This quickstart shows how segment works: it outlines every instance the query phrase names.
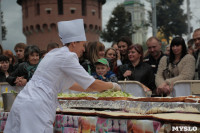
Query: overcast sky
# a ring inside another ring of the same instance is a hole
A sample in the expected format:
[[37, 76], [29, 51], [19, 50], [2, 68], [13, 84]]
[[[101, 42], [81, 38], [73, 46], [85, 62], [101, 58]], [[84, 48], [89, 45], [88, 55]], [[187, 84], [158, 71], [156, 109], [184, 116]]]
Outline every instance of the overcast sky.
[[[3, 12], [4, 16], [4, 20], [7, 30], [7, 34], [6, 36], [7, 40], [2, 42], [3, 44], [3, 48], [5, 49], [9, 49], [13, 51], [14, 45], [17, 43], [22, 42], [26, 43], [26, 41], [25, 37], [22, 32], [22, 13], [21, 6], [16, 3], [17, 0], [1, 0], [1, 9]], [[117, 5], [118, 4], [124, 2], [124, 0], [107, 0], [106, 4], [104, 5], [103, 6], [102, 11], [103, 9], [102, 15], [102, 19], [103, 23], [102, 27], [104, 28], [107, 22], [108, 21], [112, 11]], [[200, 27], [200, 7], [199, 9], [200, 1], [198, 0], [190, 0], [191, 3], [190, 8], [191, 6], [192, 18], [191, 22], [193, 26], [193, 29]], [[141, 0], [142, 3], [145, 3], [145, 11], [150, 10], [150, 4], [145, 1], [147, 0]], [[185, 10], [186, 13], [186, 2], [184, 2], [184, 6], [183, 7]], [[151, 36], [151, 28], [149, 28], [149, 32], [148, 36]], [[110, 45], [109, 43], [105, 43], [105, 45]]]

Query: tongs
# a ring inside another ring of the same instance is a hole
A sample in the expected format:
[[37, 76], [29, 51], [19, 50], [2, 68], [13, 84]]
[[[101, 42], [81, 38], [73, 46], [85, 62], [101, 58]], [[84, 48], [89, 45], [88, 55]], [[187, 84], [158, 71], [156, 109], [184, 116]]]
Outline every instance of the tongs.
[[126, 77], [124, 80], [125, 81], [122, 85], [121, 88], [122, 86], [122, 91], [126, 93], [127, 93], [126, 90], [126, 83], [124, 83], [128, 80], [127, 79]]

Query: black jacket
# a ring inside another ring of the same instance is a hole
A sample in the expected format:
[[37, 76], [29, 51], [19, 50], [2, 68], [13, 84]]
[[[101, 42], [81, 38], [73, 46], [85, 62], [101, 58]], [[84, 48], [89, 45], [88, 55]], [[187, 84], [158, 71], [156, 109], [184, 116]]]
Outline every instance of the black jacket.
[[0, 71], [0, 82], [8, 82], [6, 80], [6, 76], [4, 72]]
[[142, 62], [140, 62], [135, 68], [131, 63], [119, 66], [118, 76], [118, 80], [123, 80], [126, 78], [122, 75], [128, 70], [132, 71], [132, 75], [127, 77], [127, 80], [133, 80], [141, 82], [143, 84], [149, 88], [153, 91], [155, 91], [156, 86], [155, 85], [155, 79], [154, 81], [155, 77], [153, 71], [150, 65]]
[[[200, 62], [199, 63], [197, 68], [195, 68], [195, 72], [198, 72], [198, 76], [200, 80]], [[194, 53], [194, 56], [196, 60], [196, 64], [197, 64], [198, 54], [199, 54], [200, 50], [198, 50]], [[199, 60], [200, 61], [200, 60]]]
[[151, 66], [155, 75], [157, 72], [158, 67], [160, 60], [163, 56], [166, 56], [162, 53], [164, 52], [161, 52], [161, 55], [157, 60], [152, 57], [154, 56], [149, 55], [145, 57], [143, 61]]
[[17, 77], [21, 77], [23, 76], [26, 80], [27, 78], [27, 82], [30, 80], [34, 73], [37, 67], [37, 65], [33, 66], [32, 66], [28, 63], [26, 62], [22, 62], [24, 63], [20, 63], [16, 70], [11, 73], [7, 78], [6, 80], [10, 85], [14, 86], [16, 84], [14, 83]]
[[22, 59], [18, 59], [18, 61], [14, 64], [12, 70], [13, 68], [13, 72], [14, 71], [18, 68], [20, 64], [24, 62]]

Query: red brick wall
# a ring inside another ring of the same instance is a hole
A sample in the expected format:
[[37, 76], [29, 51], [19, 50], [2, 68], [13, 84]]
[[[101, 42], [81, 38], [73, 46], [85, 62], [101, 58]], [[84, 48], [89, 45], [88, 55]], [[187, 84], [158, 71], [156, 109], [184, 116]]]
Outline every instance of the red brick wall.
[[[23, 23], [23, 31], [25, 35], [27, 40], [27, 44], [34, 44], [39, 46], [41, 50], [46, 49], [47, 43], [53, 42], [60, 43], [58, 44], [62, 45], [58, 36], [57, 26], [57, 22], [61, 21], [65, 21], [79, 18], [83, 18], [84, 20], [86, 35], [88, 41], [94, 41], [99, 40], [99, 33], [101, 29], [102, 22], [101, 15], [99, 19], [99, 15], [98, 0], [86, 0], [87, 2], [86, 8], [87, 10], [87, 14], [86, 16], [82, 16], [81, 4], [81, 0], [63, 0], [63, 15], [58, 15], [58, 9], [57, 0], [25, 0], [27, 1], [27, 5], [26, 7], [25, 4], [24, 0], [22, 0]], [[40, 13], [38, 16], [36, 13], [36, 6], [35, 6], [37, 2], [39, 3], [40, 7]], [[71, 15], [71, 8], [76, 8], [75, 13]], [[51, 13], [47, 14], [46, 10], [47, 8], [51, 8]], [[25, 9], [27, 7], [28, 11], [28, 15], [26, 18], [25, 13]], [[95, 10], [95, 15], [91, 12]], [[102, 8], [100, 4], [100, 13]], [[53, 29], [52, 27], [51, 25], [53, 25]]]

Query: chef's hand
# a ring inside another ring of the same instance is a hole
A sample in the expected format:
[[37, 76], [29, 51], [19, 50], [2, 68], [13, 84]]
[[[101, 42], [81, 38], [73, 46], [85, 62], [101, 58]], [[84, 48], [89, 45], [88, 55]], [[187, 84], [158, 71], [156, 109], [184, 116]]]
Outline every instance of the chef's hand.
[[110, 90], [115, 91], [120, 91], [121, 89], [120, 85], [119, 85], [116, 83], [112, 82], [113, 86], [114, 87]]

